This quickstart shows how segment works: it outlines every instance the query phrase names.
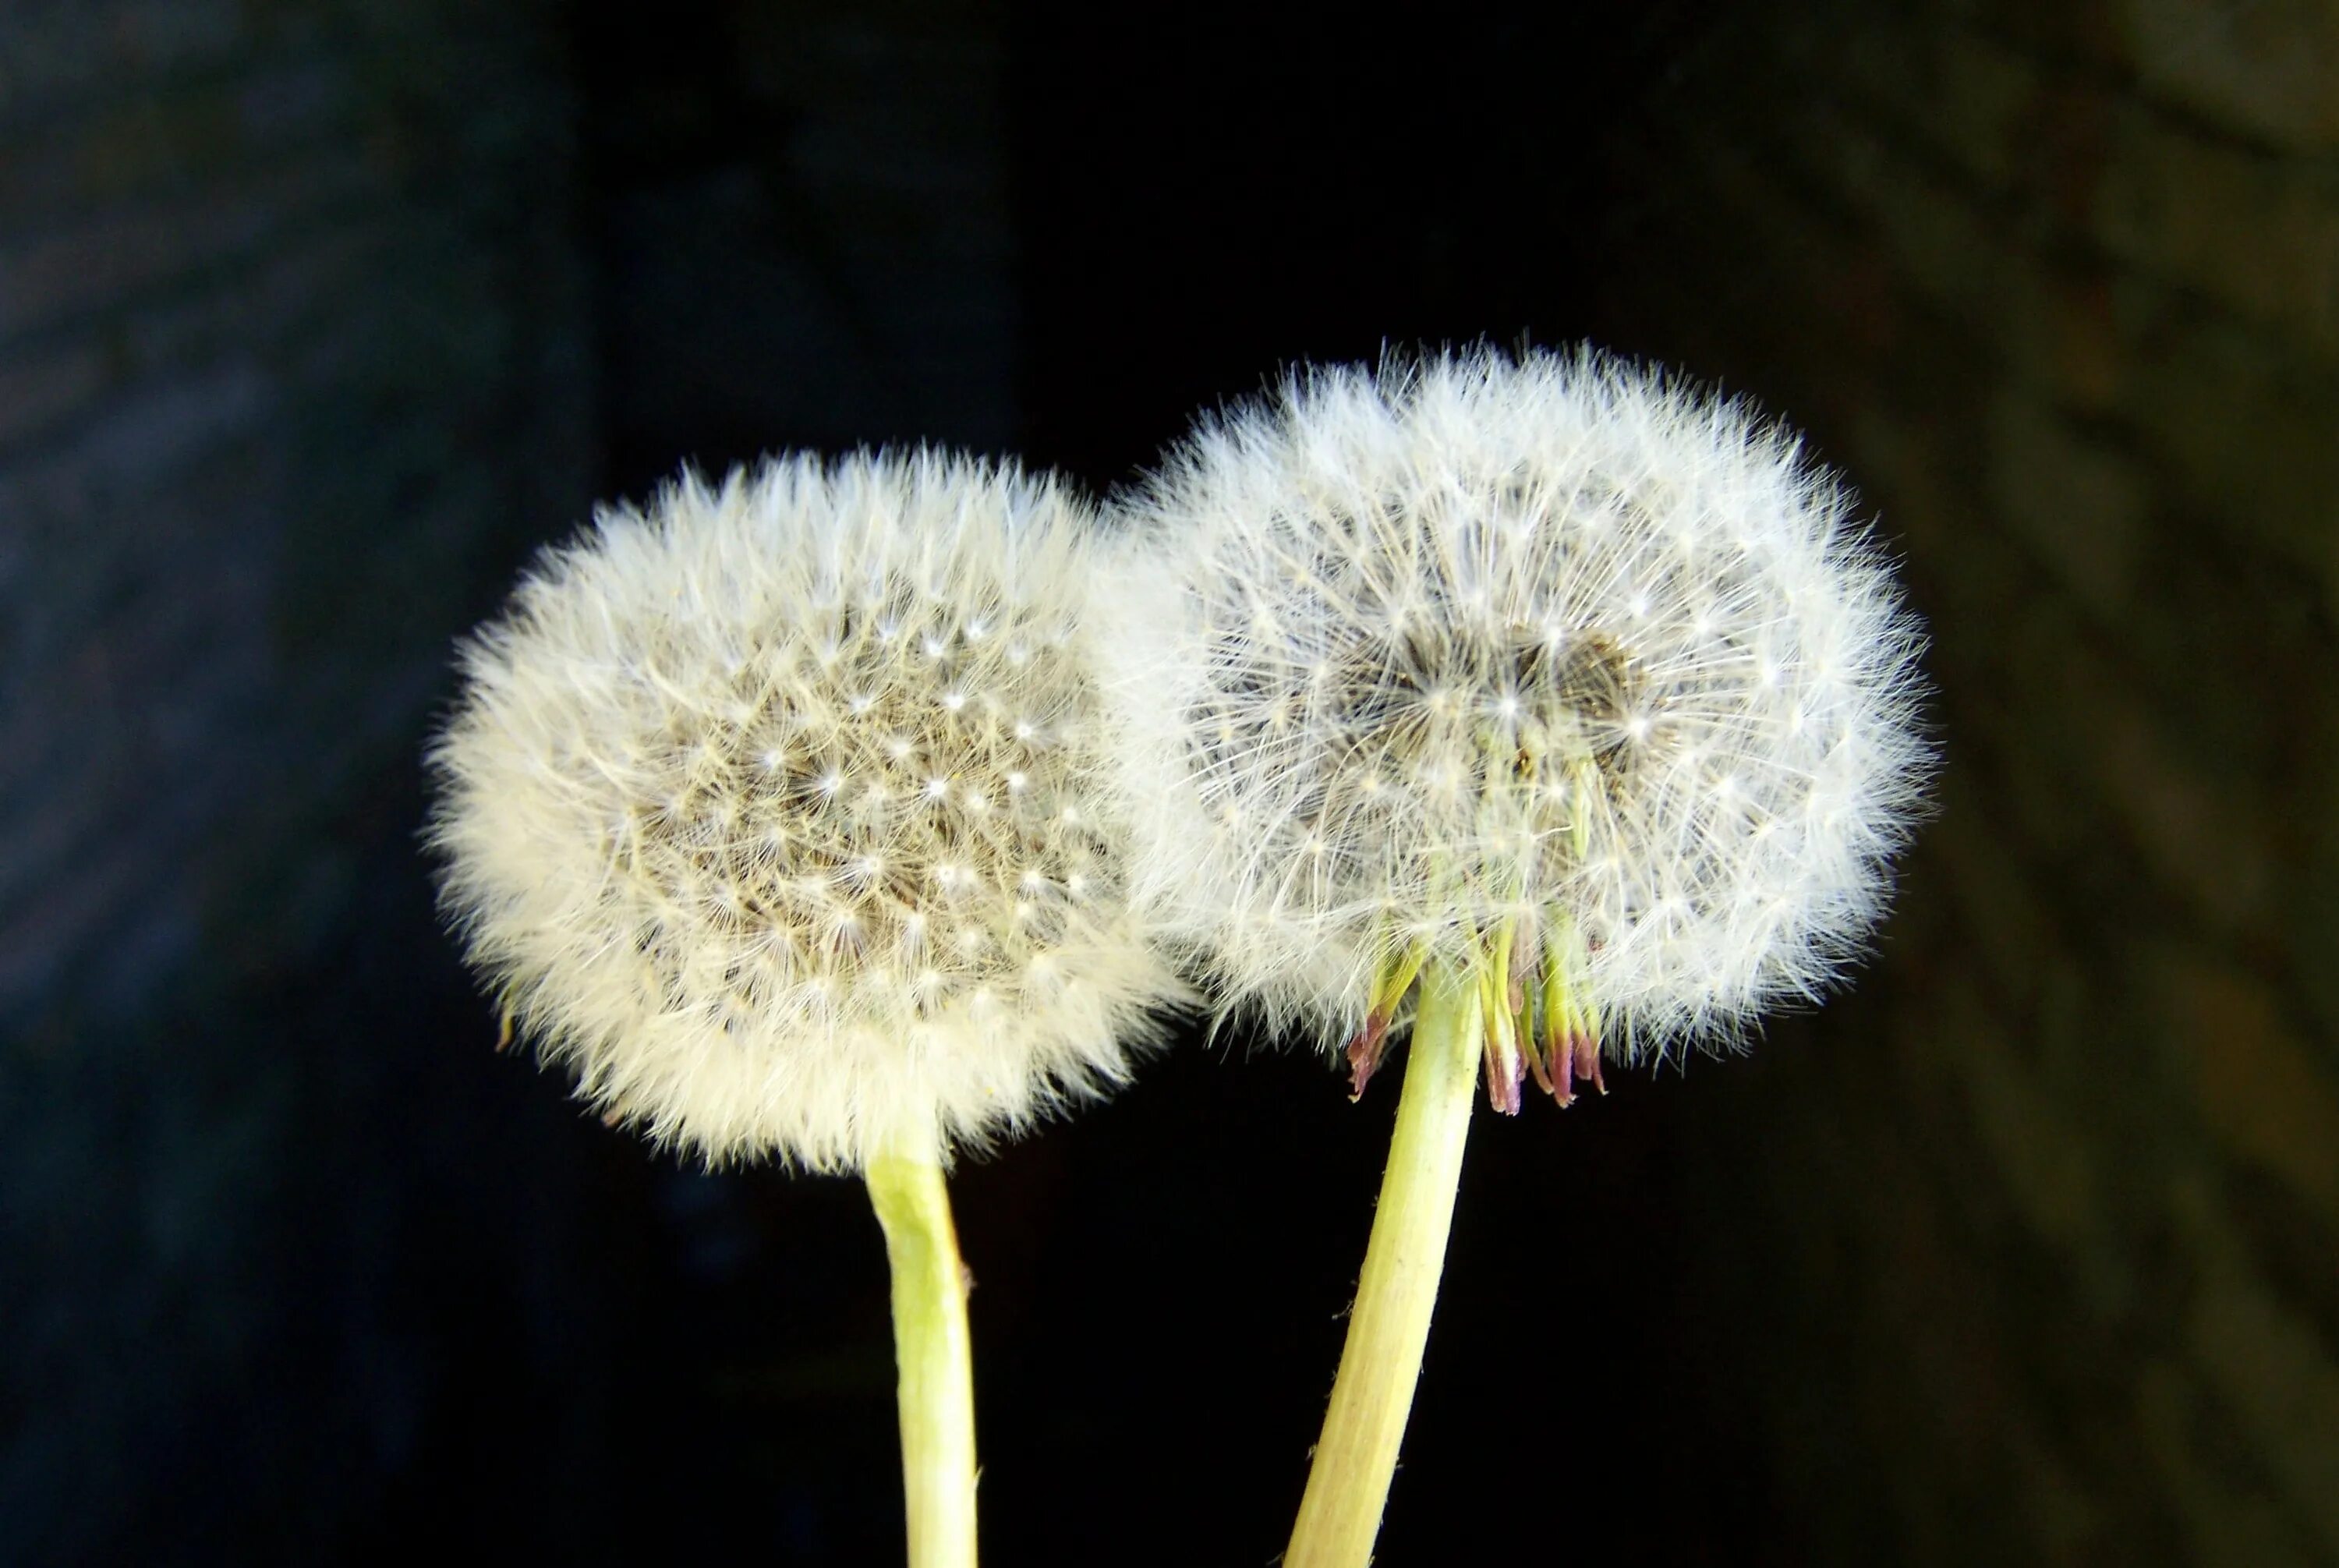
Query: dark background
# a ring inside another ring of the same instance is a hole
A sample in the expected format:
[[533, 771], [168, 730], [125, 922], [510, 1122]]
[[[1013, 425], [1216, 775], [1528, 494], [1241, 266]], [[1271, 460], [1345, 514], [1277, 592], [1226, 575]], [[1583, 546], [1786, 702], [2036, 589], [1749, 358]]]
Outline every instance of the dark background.
[[[604, 1129], [512, 1055], [438, 927], [417, 846], [422, 740], [450, 695], [450, 640], [493, 608], [530, 551], [682, 463], [918, 439], [1021, 455], [1104, 493], [1207, 407], [1306, 359], [1372, 359], [1386, 343], [1593, 341], [1681, 366], [1791, 417], [1866, 491], [1932, 626], [1947, 771], [1878, 959], [1824, 1014], [1781, 1021], [1751, 1058], [1614, 1075], [1607, 1100], [1476, 1124], [1442, 1303], [1382, 1562], [2282, 1563], [2339, 1563], [2339, 17], [2312, 0], [1438, 5], [1389, 19], [1253, 7], [691, 0], [644, 6], [529, 0], [12, 0], [0, 27], [0, 1557], [19, 1563], [689, 1560], [895, 1561], [900, 1527], [883, 1248], [855, 1184], [685, 1169]], [[1238, 1033], [1176, 1045], [1121, 1097], [958, 1174], [977, 1346], [985, 1552], [996, 1563], [1268, 1563], [1288, 1530], [1368, 1220], [1396, 1083], [1352, 1108], [1329, 1068]]]

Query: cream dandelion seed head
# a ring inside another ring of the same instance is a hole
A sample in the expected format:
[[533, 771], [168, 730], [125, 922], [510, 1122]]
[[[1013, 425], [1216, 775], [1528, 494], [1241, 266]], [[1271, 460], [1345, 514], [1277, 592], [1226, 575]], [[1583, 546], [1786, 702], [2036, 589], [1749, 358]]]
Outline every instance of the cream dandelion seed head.
[[1801, 458], [1796, 439], [1738, 407], [1605, 357], [1477, 351], [1383, 369], [1308, 370], [1271, 400], [1206, 421], [1129, 506], [1140, 528], [1112, 575], [1113, 687], [1132, 735], [1126, 754], [1142, 800], [1137, 896], [1206, 955], [1223, 991], [1347, 1048], [1359, 1090], [1426, 963], [1471, 977], [1482, 991], [1490, 1097], [1514, 1110], [1528, 1072], [1561, 1100], [1609, 1053], [1631, 1060], [1683, 1042], [1725, 1040], [1769, 1003], [1819, 994], [1868, 937], [1930, 762], [1917, 720], [1919, 629], [1841, 488]]
[[767, 1153], [812, 1169], [859, 1168], [882, 1152], [933, 1153], [1021, 1126], [1055, 1103], [1120, 1082], [1150, 1008], [1177, 989], [1126, 904], [1126, 852], [1079, 612], [1094, 549], [1089, 517], [1051, 483], [979, 462], [923, 454], [776, 461], [712, 488], [686, 475], [645, 511], [610, 510], [579, 540], [548, 551], [462, 655], [468, 688], [432, 754], [440, 791], [431, 827], [448, 911], [514, 1021], [576, 1073], [583, 1096], [713, 1161]]

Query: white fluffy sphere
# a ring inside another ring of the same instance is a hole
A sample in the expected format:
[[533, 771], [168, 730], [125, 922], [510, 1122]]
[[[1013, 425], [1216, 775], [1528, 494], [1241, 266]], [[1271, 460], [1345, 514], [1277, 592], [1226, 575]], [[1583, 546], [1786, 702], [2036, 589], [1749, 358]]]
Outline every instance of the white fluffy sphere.
[[1683, 1041], [1723, 1040], [1768, 1003], [1818, 993], [1871, 930], [1930, 761], [1917, 719], [1919, 630], [1841, 488], [1748, 410], [1605, 357], [1477, 351], [1383, 369], [1308, 370], [1272, 399], [1208, 420], [1128, 505], [1140, 537], [1117, 560], [1103, 616], [1133, 793], [1149, 804], [1140, 823], [1136, 898], [1205, 953], [1223, 990], [1335, 1044], [1362, 1028], [1360, 1078], [1419, 962], [1489, 976], [1488, 1011], [1515, 1023], [1537, 1078], [1598, 1069], [1597, 1040], [1627, 1060]]
[[1126, 903], [1126, 847], [1080, 614], [1094, 549], [1090, 517], [1055, 487], [1009, 468], [925, 454], [776, 461], [711, 488], [686, 476], [643, 511], [612, 510], [577, 542], [548, 551], [462, 655], [467, 690], [431, 756], [440, 788], [430, 835], [444, 859], [443, 901], [510, 1013], [598, 1104], [713, 1160], [769, 1153], [808, 1169], [857, 1168], [878, 1152], [929, 1153], [1021, 1126], [1050, 1105], [1120, 1081], [1150, 1007], [1178, 991]]

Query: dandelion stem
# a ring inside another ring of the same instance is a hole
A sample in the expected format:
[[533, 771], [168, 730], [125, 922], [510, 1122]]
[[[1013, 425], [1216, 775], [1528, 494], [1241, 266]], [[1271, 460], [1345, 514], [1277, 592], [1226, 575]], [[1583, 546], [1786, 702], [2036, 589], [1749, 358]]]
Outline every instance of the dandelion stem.
[[1440, 963], [1426, 970], [1390, 1150], [1342, 1358], [1295, 1528], [1284, 1559], [1285, 1568], [1362, 1568], [1370, 1559], [1416, 1384], [1444, 1259], [1477, 1074], [1481, 1038], [1481, 987]]
[[909, 1568], [972, 1568], [977, 1562], [975, 1494], [976, 1474], [970, 1342], [966, 1313], [966, 1285], [943, 1171], [934, 1157], [893, 1154], [871, 1159], [864, 1177], [885, 1238], [892, 1277], [892, 1306], [898, 1370], [898, 1404], [906, 1507]]

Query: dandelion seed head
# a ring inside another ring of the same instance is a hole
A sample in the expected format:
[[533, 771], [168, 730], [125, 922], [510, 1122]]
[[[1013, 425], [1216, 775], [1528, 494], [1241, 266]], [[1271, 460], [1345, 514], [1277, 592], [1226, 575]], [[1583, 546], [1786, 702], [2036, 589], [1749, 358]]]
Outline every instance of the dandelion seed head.
[[1920, 632], [1848, 495], [1778, 427], [1659, 375], [1596, 355], [1470, 351], [1368, 370], [1319, 370], [1201, 426], [1128, 504], [1135, 535], [1105, 578], [1112, 704], [1130, 731], [1131, 797], [1157, 803], [1140, 820], [1134, 896], [1205, 958], [1220, 988], [1334, 1046], [1350, 1036], [1409, 952], [1475, 973], [1498, 939], [1513, 971], [1564, 973], [1569, 1030], [1588, 1029], [1624, 1060], [1733, 1037], [1766, 1006], [1821, 991], [1868, 938], [1931, 764], [1918, 718]]
[[[1178, 992], [1127, 901], [1127, 832], [1102, 754], [1099, 698], [1085, 641], [1063, 634], [1077, 616], [1095, 547], [1087, 516], [1056, 487], [1012, 468], [921, 453], [771, 462], [710, 485], [686, 475], [642, 509], [618, 508], [532, 566], [506, 610], [464, 646], [465, 693], [430, 754], [439, 791], [430, 828], [447, 909], [469, 954], [548, 1059], [573, 1070], [582, 1096], [714, 1162], [768, 1155], [810, 1169], [854, 1169], [876, 1152], [975, 1145], [1122, 1080], [1152, 1005]], [[1017, 890], [1026, 878], [1091, 888], [1089, 899], [1031, 917]], [[1047, 717], [1043, 747], [971, 693]]]

